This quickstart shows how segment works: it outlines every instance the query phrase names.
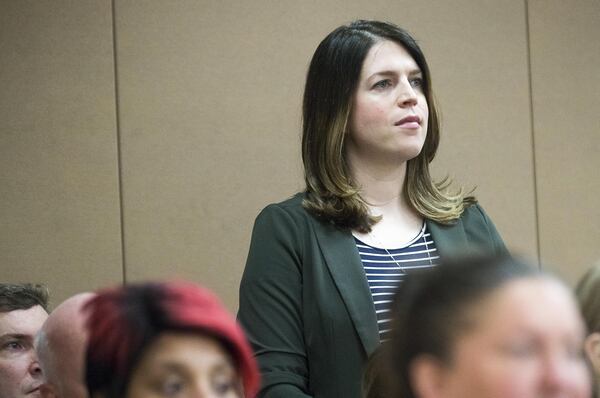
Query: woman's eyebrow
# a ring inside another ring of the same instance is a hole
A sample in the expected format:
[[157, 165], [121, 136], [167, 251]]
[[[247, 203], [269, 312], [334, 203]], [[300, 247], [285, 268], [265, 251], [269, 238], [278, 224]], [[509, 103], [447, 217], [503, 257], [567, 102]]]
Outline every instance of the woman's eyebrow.
[[369, 80], [370, 79], [375, 76], [394, 76], [398, 73], [392, 70], [385, 70], [383, 71], [379, 71], [374, 73], [369, 76]]
[[[398, 72], [394, 70], [385, 70], [381, 71], [378, 71], [370, 75], [368, 78], [369, 79], [373, 78], [375, 76], [395, 76], [399, 73]], [[417, 68], [418, 69], [413, 69], [408, 72], [408, 76], [422, 75], [422, 71], [421, 70]]]

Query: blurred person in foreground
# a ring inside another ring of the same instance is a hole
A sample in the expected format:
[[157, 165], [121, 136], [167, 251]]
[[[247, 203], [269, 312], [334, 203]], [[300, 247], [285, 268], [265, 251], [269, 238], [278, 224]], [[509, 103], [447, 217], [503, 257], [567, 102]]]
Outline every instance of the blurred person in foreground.
[[428, 273], [413, 275], [398, 293], [395, 302], [395, 316], [391, 339], [372, 360], [364, 383], [366, 397], [439, 398], [538, 398], [543, 397], [588, 398], [591, 393], [591, 383], [582, 352], [584, 325], [572, 293], [561, 281], [521, 262], [507, 257], [476, 257], [448, 262]]
[[23, 284], [0, 284], [0, 397], [5, 398], [39, 397], [39, 387], [42, 381], [42, 372], [40, 368], [34, 347], [34, 338], [48, 316], [48, 291], [43, 285]]
[[101, 291], [85, 307], [88, 314], [87, 323], [89, 335], [86, 357], [86, 383], [90, 396], [94, 398], [206, 397], [253, 397], [258, 388], [259, 376], [250, 348], [240, 327], [212, 293], [194, 284], [185, 282], [166, 282], [130, 285]]
[[69, 298], [55, 308], [44, 323], [38, 335], [36, 343], [36, 349], [43, 374], [43, 384], [39, 387], [42, 398], [83, 398], [88, 397], [84, 382], [84, 353], [86, 345], [87, 335], [85, 327], [85, 318], [82, 308], [95, 295], [91, 293], [80, 293]]
[[587, 335], [584, 346], [585, 352], [593, 373], [595, 392], [595, 396], [599, 396], [598, 391], [598, 387], [600, 383], [600, 262], [595, 267], [591, 268], [582, 278], [579, 282], [576, 289], [576, 293], [587, 328]]

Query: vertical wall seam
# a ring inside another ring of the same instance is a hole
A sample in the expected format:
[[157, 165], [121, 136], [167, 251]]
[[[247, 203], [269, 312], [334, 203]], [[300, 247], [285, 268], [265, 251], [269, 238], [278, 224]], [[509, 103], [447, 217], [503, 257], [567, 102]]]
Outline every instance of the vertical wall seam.
[[540, 268], [541, 266], [540, 226], [538, 194], [537, 165], [535, 133], [534, 102], [533, 104], [533, 80], [531, 54], [531, 41], [529, 9], [529, 0], [524, 0], [525, 12], [526, 36], [527, 66], [528, 70], [529, 96], [530, 126], [531, 136], [532, 160], [534, 204], [535, 230], [536, 238], [536, 250]]
[[118, 65], [117, 42], [116, 9], [115, 0], [111, 0], [112, 16], [113, 60], [114, 85], [115, 107], [116, 130], [117, 152], [118, 185], [119, 199], [120, 230], [121, 240], [121, 254], [123, 278], [123, 284], [127, 283], [127, 269], [125, 249], [125, 234], [124, 211], [123, 177], [122, 156], [122, 146], [120, 108], [119, 85]]

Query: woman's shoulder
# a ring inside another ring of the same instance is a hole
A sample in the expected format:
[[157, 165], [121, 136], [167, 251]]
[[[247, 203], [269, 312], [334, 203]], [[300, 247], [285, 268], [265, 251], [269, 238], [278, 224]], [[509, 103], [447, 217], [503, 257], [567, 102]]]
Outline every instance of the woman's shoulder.
[[287, 199], [279, 202], [269, 204], [260, 211], [255, 220], [252, 235], [253, 241], [260, 242], [260, 245], [267, 246], [274, 242], [278, 242], [288, 247], [295, 247], [298, 251], [302, 247], [306, 237], [310, 235], [315, 226], [312, 220], [312, 216], [302, 207], [302, 201], [304, 197], [304, 193], [299, 193]]
[[460, 220], [465, 224], [477, 224], [482, 223], [486, 225], [491, 222], [489, 217], [486, 212], [481, 205], [477, 202], [467, 205], [460, 217]]
[[297, 193], [296, 193], [290, 197], [282, 201], [276, 203], [270, 204], [277, 206], [288, 209], [292, 211], [293, 211], [297, 209], [302, 208], [302, 202], [306, 196], [305, 192], [299, 192]]
[[296, 225], [305, 224], [309, 221], [312, 216], [305, 210], [302, 204], [306, 193], [300, 192], [282, 201], [269, 204], [261, 210], [256, 219], [257, 223], [267, 220], [278, 223], [291, 223]]
[[302, 204], [305, 197], [305, 192], [299, 192], [288, 198], [279, 202], [276, 202], [269, 204], [263, 208], [260, 214], [266, 214], [284, 212], [292, 216], [308, 216], [308, 211], [307, 213]]
[[474, 225], [486, 225], [489, 218], [480, 204], [476, 201], [472, 201], [470, 202], [465, 202], [463, 205], [462, 211], [452, 219], [445, 221], [439, 221], [434, 218], [424, 217], [429, 222], [437, 225], [443, 229], [452, 229], [458, 226], [468, 227]]
[[431, 226], [436, 225], [436, 230], [448, 232], [455, 231], [460, 231], [460, 234], [465, 234], [466, 236], [489, 235], [490, 233], [497, 234], [493, 223], [483, 208], [479, 203], [475, 202], [470, 204], [464, 208], [460, 216], [453, 220], [446, 223], [440, 223], [430, 219], [427, 220]]
[[508, 252], [502, 239], [494, 223], [480, 204], [476, 203], [466, 208], [461, 216], [461, 220], [466, 234], [474, 240], [476, 241], [481, 238], [491, 245], [497, 253], [508, 254]]
[[447, 253], [455, 254], [460, 252], [465, 249], [504, 254], [508, 253], [503, 241], [494, 224], [481, 205], [473, 203], [466, 207], [463, 211], [459, 218], [453, 222], [446, 224], [441, 224], [429, 221], [430, 230], [439, 245], [443, 245]]

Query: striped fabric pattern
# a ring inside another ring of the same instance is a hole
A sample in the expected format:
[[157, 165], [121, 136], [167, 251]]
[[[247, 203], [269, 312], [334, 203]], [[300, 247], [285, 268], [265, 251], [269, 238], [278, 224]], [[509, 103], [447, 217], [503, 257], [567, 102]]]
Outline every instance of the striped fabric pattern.
[[413, 270], [430, 268], [436, 266], [439, 261], [437, 250], [425, 223], [419, 234], [402, 248], [387, 249], [371, 246], [354, 237], [356, 243], [374, 302], [378, 323], [380, 341], [388, 340], [391, 324], [391, 306], [396, 290], [403, 280], [406, 274], [410, 274]]

